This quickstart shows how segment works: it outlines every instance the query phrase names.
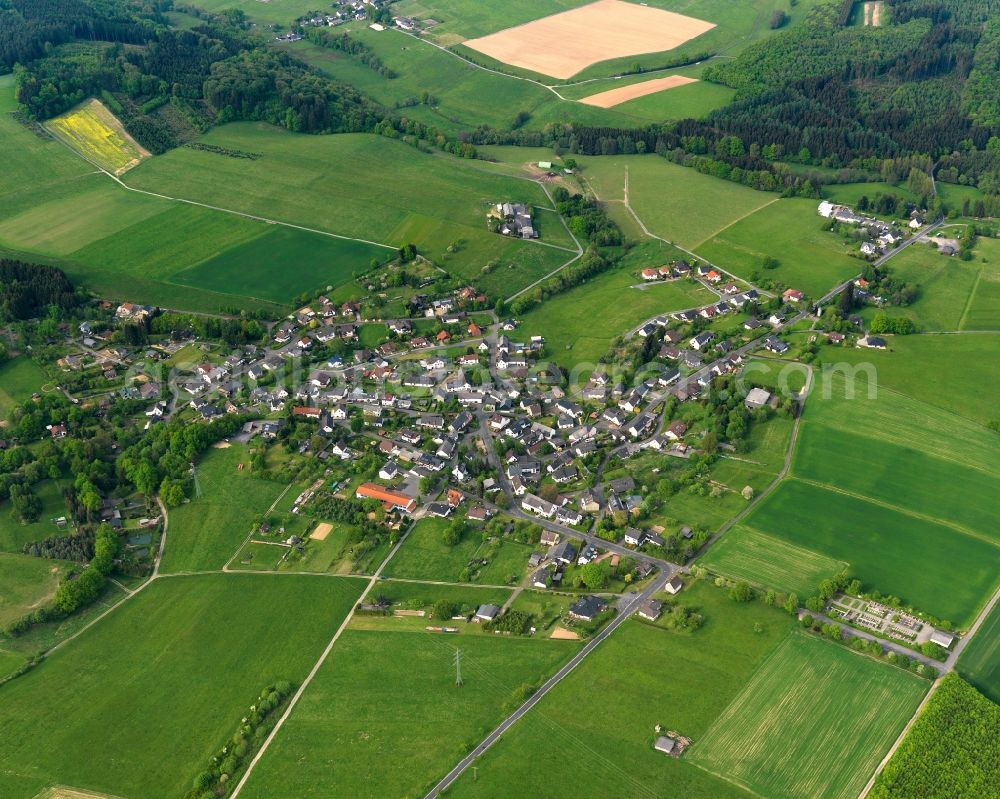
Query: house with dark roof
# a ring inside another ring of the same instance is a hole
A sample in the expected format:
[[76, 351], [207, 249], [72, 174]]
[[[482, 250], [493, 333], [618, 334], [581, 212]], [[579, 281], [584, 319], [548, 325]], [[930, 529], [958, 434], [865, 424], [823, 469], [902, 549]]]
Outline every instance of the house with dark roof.
[[592, 595], [588, 595], [581, 598], [571, 605], [568, 612], [570, 617], [579, 620], [589, 622], [593, 621], [607, 607], [607, 603], [601, 598]]

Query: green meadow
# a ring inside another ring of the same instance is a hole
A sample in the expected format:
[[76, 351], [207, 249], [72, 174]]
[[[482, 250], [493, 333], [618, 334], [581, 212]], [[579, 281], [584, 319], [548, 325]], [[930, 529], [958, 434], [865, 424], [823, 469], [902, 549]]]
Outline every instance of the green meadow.
[[996, 456], [1000, 435], [970, 421], [896, 393], [882, 390], [875, 401], [863, 394], [852, 399], [845, 399], [842, 380], [834, 380], [830, 399], [817, 392], [808, 400], [802, 421], [792, 471], [796, 476], [904, 509], [907, 513], [941, 521], [955, 529], [957, 534], [977, 538], [1000, 546], [1000, 512], [992, 498], [1000, 494], [1000, 468]]
[[967, 310], [972, 305], [977, 286], [985, 275], [988, 284], [990, 275], [995, 274], [1000, 281], [1000, 261], [993, 272], [987, 272], [980, 263], [963, 261], [955, 257], [943, 255], [926, 244], [919, 243], [909, 247], [889, 261], [887, 265], [891, 276], [918, 288], [919, 292], [917, 300], [908, 306], [886, 306], [881, 309], [868, 307], [861, 314], [870, 319], [879, 310], [891, 317], [909, 317], [921, 332], [952, 331], [962, 329]]
[[718, 179], [672, 163], [658, 156], [650, 155], [589, 157], [577, 159], [583, 167], [581, 177], [602, 201], [622, 201], [624, 197], [625, 176], [628, 171], [629, 200], [631, 206], [652, 233], [691, 249], [695, 249], [727, 228], [739, 219], [779, 199], [776, 194], [756, 191], [746, 186]]
[[406, 144], [373, 135], [306, 136], [293, 134], [265, 124], [239, 123], [218, 127], [199, 140], [204, 143], [263, 154], [258, 160], [236, 159], [189, 148], [178, 148], [131, 171], [128, 183], [138, 188], [186, 198], [305, 227], [397, 246], [411, 242], [445, 269], [481, 283], [484, 265], [496, 261], [492, 272], [508, 291], [526, 285], [572, 257], [573, 253], [530, 242], [514, 241], [486, 231], [486, 213], [491, 203], [513, 200], [550, 208], [549, 200], [537, 184], [480, 171], [474, 164], [448, 156], [419, 152]]
[[[376, 632], [352, 629], [345, 632], [251, 777], [242, 794], [249, 798], [279, 796], [329, 796], [376, 797], [422, 795], [520, 701], [515, 697], [522, 686], [538, 684], [578, 649], [574, 642], [514, 639], [485, 635], [440, 635], [424, 632]], [[464, 687], [456, 687], [453, 661], [456, 649], [460, 649]]]
[[395, 256], [395, 251], [362, 242], [340, 239], [285, 227], [275, 227], [246, 243], [233, 247], [174, 276], [174, 282], [224, 293], [237, 293], [277, 303], [286, 303], [297, 295], [327, 286], [335, 288], [351, 280], [355, 274], [368, 269], [371, 261], [384, 262]]
[[983, 622], [975, 636], [964, 650], [958, 662], [958, 672], [984, 694], [1000, 705], [1000, 604], [997, 604]]
[[802, 598], [812, 595], [821, 581], [834, 575], [848, 564], [822, 554], [792, 544], [743, 525], [736, 525], [714, 544], [699, 562], [713, 572], [761, 586], [787, 592], [795, 592]]
[[27, 356], [21, 356], [0, 363], [0, 420], [5, 420], [15, 406], [31, 398], [32, 394], [40, 391], [43, 385], [49, 382], [45, 372]]
[[51, 599], [60, 580], [74, 564], [18, 554], [0, 553], [0, 628], [42, 606]]
[[969, 301], [961, 318], [960, 326], [961, 330], [986, 331], [1000, 331], [1000, 240], [980, 238], [977, 242], [974, 252], [976, 266], [980, 267], [972, 296]]
[[737, 604], [706, 581], [697, 581], [675, 599], [705, 615], [705, 624], [695, 633], [675, 632], [634, 619], [624, 624], [518, 722], [477, 761], [477, 775], [468, 770], [448, 792], [453, 797], [519, 797], [527, 795], [547, 799], [570, 796], [682, 796], [690, 799], [748, 797], [742, 789], [691, 764], [688, 757], [673, 759], [653, 750], [656, 724], [699, 741], [795, 623], [788, 615], [759, 603]]
[[0, 551], [20, 553], [25, 544], [43, 539], [55, 535], [65, 534], [69, 530], [61, 530], [52, 520], [69, 514], [66, 503], [62, 496], [60, 483], [50, 479], [35, 485], [33, 489], [42, 504], [41, 512], [37, 521], [25, 524], [11, 515], [11, 508], [8, 502], [0, 503]]
[[[991, 421], [1000, 421], [996, 400], [1000, 387], [1000, 372], [994, 367], [1000, 355], [1000, 334], [946, 335], [932, 334], [888, 337], [889, 351], [824, 346], [821, 354], [824, 361], [855, 366], [871, 365], [876, 370], [878, 391], [887, 389], [983, 425]], [[863, 374], [858, 383], [857, 393], [866, 393]]]
[[56, 784], [121, 796], [168, 799], [181, 796], [237, 727], [246, 708], [266, 685], [281, 680], [300, 683], [362, 590], [358, 581], [318, 577], [217, 574], [159, 579], [29, 673], [0, 688], [4, 712], [0, 716], [0, 794], [11, 799], [27, 799]]
[[490, 562], [478, 572], [474, 582], [496, 585], [515, 583], [523, 576], [532, 547], [509, 540], [502, 540], [494, 544], [484, 542], [480, 531], [471, 528], [456, 545], [449, 546], [443, 542], [443, 532], [450, 523], [449, 519], [430, 517], [419, 520], [385, 570], [386, 577], [413, 578], [458, 582], [471, 561], [489, 558]]
[[[864, 589], [894, 595], [918, 608], [962, 627], [970, 623], [996, 583], [997, 545], [959, 532], [943, 523], [829, 488], [788, 478], [747, 516], [745, 524], [778, 539], [849, 564], [851, 574], [862, 580]], [[935, 563], [949, 563], [948, 571], [930, 567]], [[962, 580], [953, 579], [954, 574], [962, 574]]]
[[[707, 238], [695, 248], [699, 255], [746, 279], [755, 273], [801, 290], [811, 297], [818, 297], [840, 282], [860, 272], [864, 262], [848, 254], [853, 250], [841, 239], [823, 228], [825, 222], [817, 213], [815, 200], [797, 198], [782, 198], [737, 221]], [[772, 270], [763, 270], [762, 263], [766, 256], [774, 257], [780, 265]]]
[[[195, 492], [190, 501], [169, 511], [168, 544], [161, 565], [163, 573], [219, 569], [235, 554], [253, 526], [260, 521], [264, 513], [285, 489], [283, 485], [252, 476], [249, 469], [249, 454], [244, 445], [235, 444], [225, 449], [210, 449], [196, 466]], [[240, 463], [245, 464], [243, 472], [237, 469]]]
[[633, 250], [619, 267], [593, 277], [583, 284], [554, 296], [524, 315], [519, 330], [525, 335], [543, 335], [546, 340], [546, 351], [549, 358], [567, 368], [586, 363], [593, 367], [611, 346], [612, 341], [654, 316], [710, 303], [716, 296], [695, 281], [673, 281], [645, 285], [638, 274], [645, 266], [661, 266], [678, 257], [680, 253], [653, 240]]
[[854, 799], [915, 710], [929, 686], [925, 680], [851, 651], [842, 646], [799, 632], [792, 633], [745, 685], [742, 691], [691, 750], [692, 762], [756, 795], [782, 799]]

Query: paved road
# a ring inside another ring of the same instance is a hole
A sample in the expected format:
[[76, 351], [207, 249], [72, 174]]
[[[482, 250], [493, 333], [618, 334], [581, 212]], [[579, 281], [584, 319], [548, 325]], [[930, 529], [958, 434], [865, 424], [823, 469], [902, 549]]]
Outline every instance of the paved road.
[[834, 618], [815, 612], [800, 608], [798, 615], [799, 619], [806, 614], [824, 623], [837, 625], [845, 634], [866, 640], [878, 642], [886, 648], [899, 654], [919, 661], [924, 664], [933, 668], [937, 672], [943, 673], [946, 669], [946, 663], [929, 658], [918, 652], [844, 623]]
[[462, 773], [512, 726], [527, 713], [550, 691], [567, 676], [604, 640], [610, 635], [646, 600], [662, 587], [663, 577], [658, 575], [643, 592], [633, 598], [618, 615], [593, 638], [561, 669], [552, 677], [530, 698], [495, 729], [471, 752], [464, 758], [427, 794], [425, 799], [433, 799], [452, 784]]

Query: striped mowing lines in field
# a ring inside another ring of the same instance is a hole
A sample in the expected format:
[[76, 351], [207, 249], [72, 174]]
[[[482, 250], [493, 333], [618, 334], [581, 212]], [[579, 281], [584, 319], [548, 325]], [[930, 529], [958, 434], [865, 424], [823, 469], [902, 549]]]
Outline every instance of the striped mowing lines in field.
[[701, 563], [711, 570], [732, 578], [745, 580], [758, 585], [783, 591], [796, 592], [802, 597], [814, 592], [819, 583], [848, 566], [845, 562], [808, 549], [791, 544], [744, 525], [737, 525], [713, 545]]
[[748, 684], [691, 749], [689, 760], [706, 770], [772, 799], [846, 799], [855, 797], [916, 708], [929, 684], [920, 678], [855, 653], [839, 645], [797, 631], [790, 634], [750, 679]]

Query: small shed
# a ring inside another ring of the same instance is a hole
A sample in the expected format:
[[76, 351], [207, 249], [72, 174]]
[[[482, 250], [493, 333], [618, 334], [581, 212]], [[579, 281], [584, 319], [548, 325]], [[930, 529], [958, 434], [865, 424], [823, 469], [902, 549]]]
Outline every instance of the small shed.
[[659, 736], [656, 740], [654, 747], [656, 750], [667, 754], [673, 754], [676, 744], [675, 740], [666, 736]]

